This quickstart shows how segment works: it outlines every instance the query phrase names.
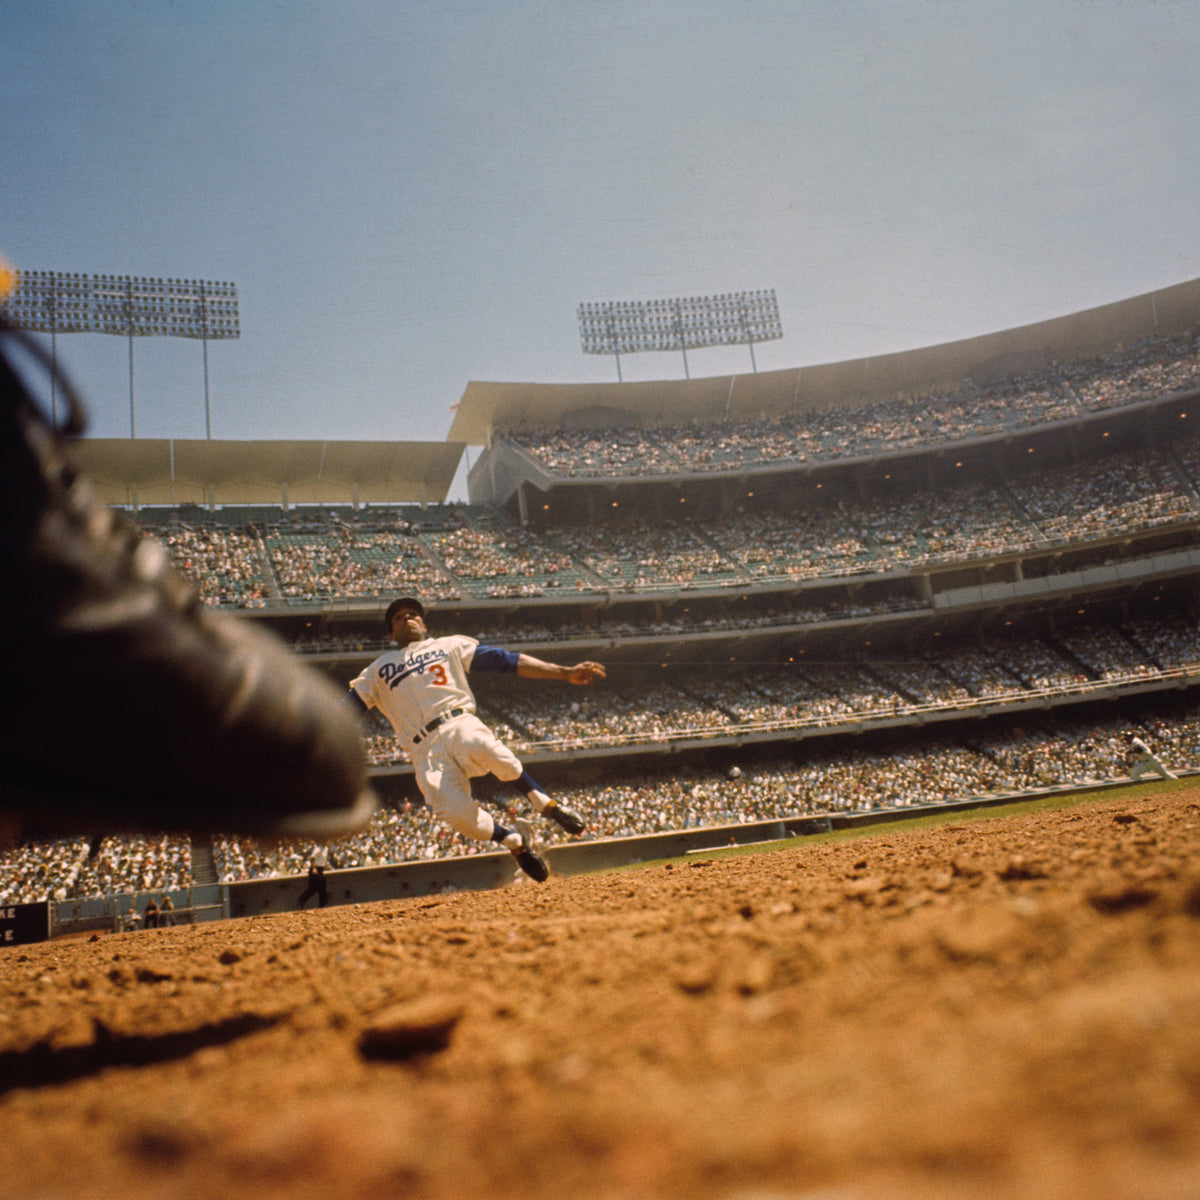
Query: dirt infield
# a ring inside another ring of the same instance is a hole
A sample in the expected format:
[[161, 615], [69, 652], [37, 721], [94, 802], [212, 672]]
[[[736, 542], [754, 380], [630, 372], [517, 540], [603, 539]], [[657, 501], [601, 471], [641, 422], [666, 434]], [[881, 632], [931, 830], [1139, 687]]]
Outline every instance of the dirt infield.
[[1191, 785], [1158, 784], [1060, 810], [873, 833], [869, 837], [512, 888], [0, 950], [0, 1195], [6, 1198], [293, 1198], [673, 1198], [869, 1200], [897, 1197], [1197, 1197], [1200, 1189], [1200, 793]]

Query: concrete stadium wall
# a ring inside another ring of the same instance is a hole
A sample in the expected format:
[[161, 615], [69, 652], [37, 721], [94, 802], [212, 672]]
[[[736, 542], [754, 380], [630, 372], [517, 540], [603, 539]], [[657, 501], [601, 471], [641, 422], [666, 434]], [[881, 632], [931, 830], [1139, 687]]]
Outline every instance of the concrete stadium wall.
[[52, 902], [50, 937], [87, 932], [114, 932], [127, 927], [128, 914], [133, 907], [140, 913], [150, 898], [160, 899], [164, 893], [170, 896], [174, 908], [170, 917], [173, 924], [189, 924], [222, 919], [228, 915], [228, 905], [224, 888], [217, 883], [182, 889], [163, 889], [146, 891], [113, 893], [103, 897], [93, 897]]
[[[907, 806], [856, 813], [833, 813], [709, 827], [642, 836], [579, 842], [545, 848], [542, 852], [555, 874], [566, 877], [706, 853], [906, 819], [924, 814], [963, 811], [1000, 805], [1051, 793], [1056, 789], [1040, 789], [1021, 793], [1007, 792], [963, 801], [924, 806]], [[493, 890], [523, 879], [507, 851], [468, 857], [406, 863], [382, 867], [327, 871], [328, 905], [332, 906], [362, 904], [463, 891]], [[236, 918], [295, 911], [307, 881], [306, 875], [228, 884], [229, 915]], [[1115, 786], [1124, 780], [1092, 784], [1088, 787]], [[310, 900], [306, 907], [316, 908], [316, 900]]]
[[[554, 873], [565, 877], [781, 841], [791, 838], [892, 823], [920, 816], [970, 811], [1071, 792], [1099, 790], [1127, 785], [1129, 779], [1115, 778], [1075, 785], [1002, 792], [958, 801], [846, 813], [828, 813], [631, 837], [581, 842], [546, 848], [543, 852]], [[361, 904], [462, 891], [491, 890], [511, 885], [520, 875], [506, 851], [476, 856], [327, 872], [329, 906]], [[179, 891], [174, 923], [180, 924], [296, 911], [308, 877], [297, 875]], [[49, 937], [119, 929], [132, 897], [127, 892], [116, 896], [59, 902], [51, 905]], [[21, 940], [40, 940], [40, 935], [27, 933]], [[1200, 771], [1184, 770], [1180, 776], [1196, 776]], [[141, 900], [154, 893], [138, 893]]]
[[[636, 837], [589, 841], [546, 847], [542, 852], [554, 873], [566, 876], [618, 868], [642, 862], [681, 857], [697, 850], [751, 844], [829, 829], [829, 817], [821, 816], [722, 826]], [[459, 891], [490, 890], [510, 885], [519, 874], [510, 854], [503, 851], [472, 856], [369, 868], [326, 871], [329, 905], [358, 904]], [[284, 877], [228, 884], [229, 916], [242, 917], [296, 910], [307, 876]], [[310, 900], [307, 907], [316, 907], [316, 900]]]

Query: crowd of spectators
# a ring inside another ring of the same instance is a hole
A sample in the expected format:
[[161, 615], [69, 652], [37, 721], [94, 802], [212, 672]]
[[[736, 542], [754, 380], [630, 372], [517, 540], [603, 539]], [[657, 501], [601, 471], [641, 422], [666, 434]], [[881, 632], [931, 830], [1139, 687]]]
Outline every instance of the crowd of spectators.
[[644, 476], [677, 472], [732, 471], [771, 463], [832, 461], [1009, 432], [1151, 399], [1200, 384], [1200, 345], [1195, 337], [1153, 338], [1093, 360], [1055, 367], [1048, 372], [980, 385], [967, 379], [956, 393], [897, 399], [834, 409], [812, 409], [762, 421], [705, 423], [642, 430], [626, 427], [601, 430], [507, 431], [504, 436], [555, 473], [567, 477]]
[[1126, 625], [1126, 631], [1133, 644], [1140, 649], [1147, 659], [1159, 668], [1172, 668], [1196, 661], [1198, 656], [1197, 631], [1194, 623], [1181, 614], [1169, 614], [1152, 618], [1144, 616], [1132, 617]]
[[84, 836], [67, 838], [31, 838], [0, 854], [0, 905], [28, 903], [47, 899], [62, 900], [77, 895], [76, 884], [91, 845], [91, 838]]
[[273, 580], [262, 556], [262, 542], [255, 532], [213, 525], [196, 528], [180, 522], [156, 532], [176, 564], [194, 581], [204, 602], [208, 604], [245, 608], [263, 607], [273, 593]]
[[[885, 656], [861, 660], [773, 662], [734, 671], [678, 668], [654, 678], [640, 668], [636, 681], [615, 670], [602, 691], [529, 690], [483, 677], [476, 685], [481, 711], [496, 731], [520, 753], [542, 750], [568, 751], [585, 747], [701, 739], [758, 729], [848, 725], [865, 718], [911, 715], [927, 710], [974, 707], [981, 702], [1019, 701], [1037, 694], [1072, 693], [1116, 683], [1127, 684], [1200, 663], [1200, 633], [1194, 625], [1175, 615], [1157, 623], [1146, 619], [1126, 627], [1097, 621], [1050, 636], [1014, 632], [947, 647], [934, 658]], [[408, 762], [406, 753], [380, 720], [368, 726], [367, 751], [375, 766]]]
[[445, 567], [415, 535], [391, 532], [359, 532], [348, 526], [326, 533], [273, 532], [265, 538], [265, 547], [282, 596], [287, 600], [317, 601], [360, 596], [381, 596], [401, 590], [415, 590], [430, 599], [456, 598], [460, 592]]
[[[516, 617], [502, 624], [490, 625], [485, 622], [463, 631], [488, 644], [550, 643], [602, 637], [607, 641], [633, 637], [678, 636], [712, 633], [733, 629], [742, 630], [799, 626], [865, 616], [917, 611], [929, 608], [928, 600], [906, 595], [890, 595], [869, 604], [838, 599], [823, 606], [771, 606], [759, 612], [707, 617], [692, 616], [686, 610], [673, 619], [650, 619], [639, 623], [605, 618], [602, 624], [585, 622], [571, 625], [546, 625], [532, 619]], [[311, 650], [346, 648], [347, 639], [331, 639], [327, 642], [312, 639], [300, 648]], [[386, 642], [380, 640], [366, 648], [385, 648]]]
[[870, 543], [866, 525], [840, 506], [783, 513], [740, 514], [725, 522], [702, 522], [699, 532], [731, 562], [741, 565], [747, 579], [757, 583], [854, 575], [887, 569], [889, 564], [882, 552]]
[[1081, 363], [1064, 366], [1060, 372], [1064, 381], [1088, 410], [1101, 410], [1128, 405], [1148, 396], [1161, 395], [1196, 387], [1200, 382], [1200, 349], [1196, 337], [1182, 336], [1146, 339], [1129, 348], [1110, 352], [1095, 363]]
[[[1084, 666], [1038, 637], [996, 639], [983, 643], [995, 659], [1019, 680], [1023, 689], [1035, 691], [1049, 691], [1069, 688], [1087, 683], [1089, 678]], [[951, 661], [949, 668], [954, 669]]]
[[309, 840], [284, 843], [243, 839], [227, 836], [214, 839], [214, 859], [221, 882], [230, 883], [285, 876], [302, 876], [317, 855], [325, 857], [330, 870], [381, 866], [402, 862], [478, 854], [491, 849], [454, 832], [435, 820], [424, 806], [405, 801], [396, 806], [384, 806], [376, 815], [368, 829], [355, 837], [326, 846]]
[[642, 590], [719, 585], [728, 582], [746, 583], [749, 579], [723, 551], [707, 540], [692, 526], [674, 523], [662, 517], [627, 516], [602, 524], [557, 529], [549, 536], [564, 545], [577, 560], [584, 564], [603, 589]]
[[[967, 739], [935, 734], [887, 751], [840, 748], [833, 752], [816, 743], [811, 753], [790, 761], [721, 769], [685, 763], [651, 771], [628, 771], [612, 782], [556, 789], [560, 799], [588, 817], [587, 838], [623, 837], [719, 825], [928, 804], [1126, 777], [1129, 767], [1125, 735], [1134, 728], [1176, 771], [1200, 768], [1200, 702], [1193, 702], [1190, 713], [1143, 717], [1134, 723], [1118, 717], [1100, 721], [1053, 717]], [[422, 806], [408, 803], [382, 812], [368, 833], [336, 846], [336, 865], [347, 868], [452, 857], [482, 851], [436, 822]], [[248, 841], [226, 845], [218, 857], [227, 881], [300, 874], [314, 848], [311, 843], [281, 849]], [[499, 808], [512, 810], [512, 799], [499, 799]], [[548, 833], [548, 843], [567, 839]]]
[[[1087, 464], [990, 483], [923, 489], [889, 500], [881, 498], [782, 511], [768, 510], [695, 520], [615, 510], [603, 521], [531, 531], [489, 506], [442, 506], [426, 527], [328, 513], [322, 518], [272, 524], [265, 529], [220, 525], [216, 518], [198, 529], [176, 521], [156, 528], [176, 562], [197, 583], [206, 602], [246, 608], [414, 593], [435, 601], [650, 592], [696, 588], [731, 589], [771, 583], [846, 579], [948, 561], [963, 561], [1125, 533], [1200, 516], [1200, 501], [1193, 476], [1200, 478], [1200, 443], [1189, 438], [1157, 450], [1123, 451]], [[825, 619], [829, 612], [816, 610], [811, 619]]]
[[1200, 488], [1200, 438], [1180, 438], [1172, 444], [1172, 450], [1177, 456], [1183, 470], [1185, 483], [1189, 493], [1194, 496]]
[[[1130, 719], [1021, 714], [1006, 728], [970, 736], [925, 733], [889, 749], [830, 747], [819, 740], [764, 764], [720, 768], [683, 761], [666, 768], [628, 767], [609, 783], [555, 789], [562, 801], [588, 815], [588, 838], [618, 837], [725, 824], [923, 804], [1125, 777], [1129, 770], [1124, 735], [1134, 728], [1174, 770], [1200, 768], [1200, 698], [1184, 710]], [[170, 838], [105, 838], [96, 848], [85, 839], [28, 842], [0, 856], [1, 902], [14, 903], [183, 889], [191, 884], [189, 845]], [[487, 852], [434, 820], [422, 804], [407, 802], [383, 808], [366, 832], [326, 848], [309, 841], [281, 842], [227, 837], [213, 840], [214, 859], [222, 883], [303, 874], [316, 851], [328, 851], [330, 869], [367, 867]], [[501, 811], [516, 804], [516, 793], [491, 797]]]
[[[621, 513], [582, 528], [527, 532], [489, 508], [438, 505], [419, 518], [377, 511], [345, 516], [325, 510], [274, 514], [261, 523], [171, 518], [154, 530], [209, 603], [241, 607], [413, 592], [431, 600], [536, 595], [564, 586], [577, 592], [643, 591], [845, 576], [938, 560], [964, 560], [1044, 543], [1128, 532], [1200, 513], [1200, 441], [1183, 439], [1170, 448], [1130, 452], [1048, 476], [910, 494], [902, 500], [695, 521]], [[1052, 639], [1021, 634], [959, 646], [937, 657], [738, 666], [736, 672], [668, 672], [650, 683], [612, 677], [602, 696], [480, 688], [481, 707], [498, 732], [518, 750], [708, 737], [758, 727], [837, 726], [870, 718], [1136, 680], [1200, 661], [1200, 640], [1193, 622], [1177, 617], [1061, 631]], [[632, 765], [610, 784], [565, 791], [564, 801], [589, 813], [589, 837], [608, 837], [737, 821], [920, 803], [1122, 775], [1124, 722], [1077, 722], [1044, 715], [1023, 728], [971, 742], [914, 733], [910, 749], [823, 752], [819, 739], [795, 762], [734, 772], [684, 762], [648, 780]], [[780, 461], [812, 462], [1019, 429], [1140, 401], [1200, 383], [1200, 356], [1194, 339], [1152, 340], [1104, 359], [941, 397], [799, 414], [771, 422], [512, 437], [560, 475], [634, 475], [732, 469]], [[163, 836], [26, 842], [0, 856], [0, 904], [174, 890], [191, 885], [190, 841]], [[331, 866], [348, 868], [480, 852], [434, 821], [420, 804], [384, 810], [366, 833], [338, 845]], [[213, 849], [222, 881], [303, 873], [316, 846], [223, 839]], [[1144, 721], [1141, 734], [1175, 766], [1200, 765], [1200, 705], [1180, 719]], [[880, 608], [848, 603], [771, 612], [760, 623], [806, 623]], [[368, 754], [377, 765], [404, 762], [390, 730], [377, 722], [367, 730]], [[609, 636], [722, 628], [717, 620], [604, 627]], [[478, 634], [505, 643], [568, 635], [530, 623]]]
[[923, 658], [889, 659], [872, 665], [875, 673], [908, 702], [924, 706], [954, 705], [972, 701], [977, 697], [966, 677], [970, 673], [961, 667], [958, 673], [965, 679], [956, 678], [951, 672], [957, 663], [943, 665]]
[[939, 491], [922, 491], [886, 506], [880, 504], [861, 511], [857, 518], [889, 562], [913, 566], [933, 561], [964, 560], [1024, 549], [1042, 540], [1037, 529], [1010, 502], [1002, 488], [977, 483]]
[[546, 591], [564, 587], [582, 590], [596, 585], [564, 549], [555, 546], [551, 540], [485, 512], [477, 515], [475, 527], [464, 523], [451, 530], [426, 536], [427, 542], [452, 577], [468, 584], [479, 583], [479, 590], [490, 599], [542, 594]]
[[103, 895], [125, 892], [159, 892], [184, 888], [192, 883], [191, 841], [189, 837], [163, 834], [155, 836], [134, 834], [120, 836], [112, 835], [102, 838], [94, 855], [85, 860], [75, 886], [85, 895]]
[[[676, 473], [685, 466], [681, 459], [657, 441], [653, 432], [628, 428], [609, 428], [598, 431], [585, 430], [525, 436], [509, 435], [515, 443], [525, 449], [542, 463], [561, 474], [606, 474], [639, 476]], [[579, 464], [581, 469], [571, 469], [573, 464]]]
[[[436, 600], [538, 596], [569, 588], [579, 593], [715, 586], [846, 576], [935, 560], [971, 558], [1135, 530], [1200, 513], [1200, 440], [1183, 438], [1167, 449], [1120, 453], [1104, 460], [1008, 480], [1008, 484], [922, 490], [893, 503], [876, 501], [853, 507], [735, 515], [725, 520], [693, 522], [660, 511], [652, 518], [618, 511], [580, 528], [547, 529], [534, 534], [485, 506], [443, 505], [425, 509], [277, 510], [240, 526], [196, 509], [195, 520], [141, 514], [210, 603], [242, 608], [411, 592]], [[1049, 374], [977, 386], [968, 381], [956, 395], [893, 400], [858, 408], [797, 413], [779, 420], [647, 430], [614, 430], [510, 435], [562, 474], [643, 475], [834, 459], [1030, 427], [1097, 409], [1131, 404], [1200, 383], [1200, 355], [1196, 338], [1154, 339], [1093, 362], [1064, 366]]]
[[400, 588], [419, 589], [423, 595], [441, 599], [457, 598], [459, 591], [443, 563], [425, 538], [462, 523], [459, 504], [448, 504], [420, 511], [425, 519], [419, 523], [392, 507], [367, 508], [358, 513], [348, 509], [257, 509], [250, 521], [242, 508], [205, 512], [144, 509], [139, 515], [141, 525], [165, 545], [175, 565], [192, 579], [206, 603], [248, 608], [358, 596], [381, 596]]
[[127, 834], [101, 837], [34, 838], [0, 854], [0, 904], [28, 903], [40, 900], [97, 897], [136, 892], [159, 892], [186, 888], [192, 885], [191, 839], [164, 834], [154, 835]]
[[1127, 532], [1197, 514], [1183, 482], [1160, 451], [1130, 452], [1109, 460], [1056, 470], [1051, 478], [1031, 478], [1013, 485], [1019, 503], [1049, 540], [1062, 541]]
[[1059, 645], [1085, 667], [1091, 678], [1104, 680], [1148, 677], [1159, 673], [1159, 666], [1130, 636], [1113, 627], [1089, 625], [1084, 633], [1069, 628], [1056, 634]]

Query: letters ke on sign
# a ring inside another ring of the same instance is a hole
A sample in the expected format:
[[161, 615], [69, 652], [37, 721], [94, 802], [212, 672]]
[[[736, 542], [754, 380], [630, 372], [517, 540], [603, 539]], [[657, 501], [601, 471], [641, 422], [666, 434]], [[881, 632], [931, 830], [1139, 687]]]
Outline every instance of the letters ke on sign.
[[25, 904], [0, 906], [0, 945], [27, 944], [49, 940], [49, 904], [44, 902]]

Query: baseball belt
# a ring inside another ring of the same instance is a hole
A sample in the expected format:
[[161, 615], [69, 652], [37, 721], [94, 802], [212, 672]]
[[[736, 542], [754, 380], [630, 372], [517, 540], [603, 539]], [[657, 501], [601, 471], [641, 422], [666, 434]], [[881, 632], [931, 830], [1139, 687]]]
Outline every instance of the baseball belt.
[[439, 727], [450, 720], [465, 714], [467, 710], [461, 707], [457, 707], [443, 714], [439, 715], [431, 719], [414, 737], [411, 743], [415, 746]]

